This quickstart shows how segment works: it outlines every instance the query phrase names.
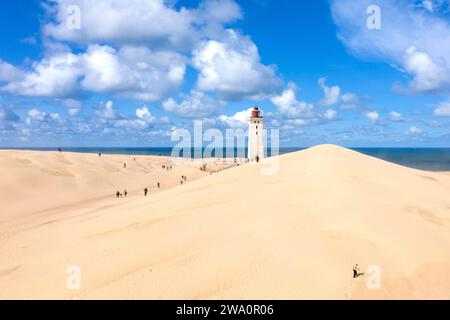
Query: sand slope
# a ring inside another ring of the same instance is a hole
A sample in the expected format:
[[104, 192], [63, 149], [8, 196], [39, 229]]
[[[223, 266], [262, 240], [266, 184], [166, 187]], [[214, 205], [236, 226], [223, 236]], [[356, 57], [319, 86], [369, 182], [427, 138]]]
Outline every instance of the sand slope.
[[[450, 298], [450, 175], [442, 173], [433, 173], [406, 168], [335, 146], [324, 145], [280, 157], [280, 171], [275, 176], [260, 175], [260, 164], [238, 167], [154, 194], [148, 198], [136, 195], [124, 201], [108, 198], [103, 198], [78, 205], [45, 210], [37, 215], [23, 216], [0, 223], [0, 298], [89, 298], [200, 299], [221, 298], [289, 299], [432, 298]], [[352, 267], [357, 262], [363, 271], [373, 264], [381, 269], [381, 289], [369, 290], [367, 284], [368, 276], [352, 279]], [[81, 290], [68, 290], [66, 269], [70, 264], [81, 267]], [[0, 170], [14, 176], [27, 176], [20, 168], [5, 168], [2, 163]], [[8, 202], [2, 191], [1, 202]], [[25, 152], [21, 157], [27, 161], [28, 156]]]
[[[118, 155], [103, 155], [62, 152], [10, 151], [0, 151], [0, 171], [1, 175], [0, 192], [2, 211], [0, 215], [0, 222], [12, 217], [17, 217], [23, 215], [34, 215], [46, 209], [66, 206], [70, 204], [77, 205], [81, 202], [110, 198], [118, 191], [123, 193], [125, 188], [130, 195], [142, 194], [145, 187], [149, 188], [151, 192], [157, 191], [157, 183], [160, 182], [161, 189], [166, 189], [180, 184], [181, 175], [187, 175], [191, 181], [207, 174], [199, 170], [193, 165], [185, 164], [175, 165], [169, 157]], [[162, 165], [168, 165], [173, 164], [173, 170], [169, 172], [162, 169]]]

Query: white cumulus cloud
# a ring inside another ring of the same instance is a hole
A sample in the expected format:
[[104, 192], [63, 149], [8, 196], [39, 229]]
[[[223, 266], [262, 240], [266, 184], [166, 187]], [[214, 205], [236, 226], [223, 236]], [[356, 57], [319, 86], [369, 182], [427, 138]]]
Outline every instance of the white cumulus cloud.
[[380, 118], [380, 116], [378, 112], [374, 111], [369, 111], [365, 113], [366, 117], [374, 123], [378, 121]]
[[408, 128], [407, 133], [408, 135], [415, 136], [422, 136], [426, 133], [423, 130], [414, 126], [412, 126]]
[[28, 117], [26, 118], [26, 122], [29, 126], [33, 123], [48, 122], [53, 122], [51, 121], [59, 122], [61, 119], [58, 113], [48, 113], [41, 111], [37, 109], [33, 109], [28, 111]]
[[392, 121], [396, 121], [396, 122], [400, 121], [404, 121], [405, 120], [404, 116], [400, 113], [395, 111], [391, 111], [389, 114], [391, 122]]
[[27, 96], [60, 97], [71, 97], [80, 92], [111, 93], [122, 97], [148, 101], [158, 100], [182, 84], [184, 80], [185, 68], [184, 58], [177, 53], [167, 52], [153, 52], [144, 47], [126, 47], [116, 50], [108, 46], [93, 45], [88, 47], [87, 51], [76, 55], [72, 53], [62, 53], [46, 58], [39, 62], [34, 63], [32, 70], [25, 73], [23, 79], [11, 82], [2, 87], [1, 90], [11, 93]]
[[17, 80], [22, 78], [24, 76], [23, 75], [22, 71], [18, 68], [0, 59], [0, 81], [4, 81], [8, 82]]
[[335, 104], [339, 101], [341, 90], [339, 86], [334, 86], [330, 87], [326, 86], [325, 81], [326, 83], [326, 78], [323, 77], [318, 80], [318, 83], [322, 90], [324, 94], [324, 97], [320, 102], [321, 105], [328, 106]]
[[324, 118], [328, 120], [332, 120], [336, 118], [337, 114], [337, 111], [332, 109], [328, 109], [323, 115]]
[[434, 109], [434, 115], [439, 116], [449, 116], [450, 118], [450, 102], [444, 102], [440, 104]]
[[108, 101], [104, 103], [101, 103], [100, 106], [100, 110], [98, 113], [101, 119], [115, 119], [119, 117], [119, 116], [115, 109], [112, 101]]
[[279, 113], [281, 116], [289, 118], [312, 117], [313, 113], [314, 105], [305, 102], [297, 100], [295, 89], [296, 91], [295, 85], [290, 84], [288, 88], [283, 91], [280, 95], [272, 97], [271, 102], [276, 106]]
[[[54, 19], [44, 26], [44, 35], [55, 40], [73, 42], [83, 44], [99, 43], [113, 45], [146, 45], [152, 48], [166, 48], [181, 50], [190, 50], [206, 33], [215, 31], [219, 33], [221, 24], [229, 23], [241, 18], [242, 14], [239, 6], [233, 0], [208, 0], [201, 2], [198, 8], [189, 9], [184, 7], [178, 9], [173, 5], [173, 1], [157, 0], [104, 0], [100, 1], [82, 0], [56, 0], [47, 2], [47, 9]], [[80, 28], [67, 28], [68, 21], [80, 22]], [[76, 12], [67, 10], [70, 6], [77, 8]], [[76, 14], [79, 9], [79, 18]]]
[[348, 92], [341, 94], [342, 91], [340, 87], [336, 85], [334, 86], [326, 86], [326, 77], [322, 77], [318, 79], [318, 84], [322, 91], [324, 96], [319, 104], [323, 106], [330, 106], [339, 103], [342, 109], [351, 109], [359, 107], [360, 102], [359, 98], [356, 94]]
[[243, 129], [247, 128], [248, 124], [253, 108], [248, 108], [248, 109], [238, 112], [231, 116], [223, 115], [218, 116], [219, 121], [228, 127], [235, 129]]
[[[376, 3], [381, 8], [381, 30], [372, 30], [366, 27], [366, 20], [369, 16], [366, 13], [368, 6], [373, 4], [373, 0], [332, 0], [331, 5], [332, 16], [339, 29], [338, 37], [356, 56], [366, 59], [377, 59], [395, 67], [410, 77], [409, 84], [403, 85], [398, 84], [394, 87], [408, 93], [427, 93], [448, 92], [450, 87], [449, 75], [450, 71], [450, 24], [448, 20], [438, 14], [437, 10], [431, 10], [426, 15], [421, 9], [407, 1], [399, 1], [381, 0]], [[424, 1], [423, 5], [429, 9], [433, 9], [431, 1]]]
[[76, 89], [78, 81], [82, 74], [80, 60], [80, 56], [70, 53], [56, 55], [52, 57], [46, 58], [39, 62], [33, 63], [33, 70], [24, 74], [23, 78], [9, 83], [0, 89], [3, 91], [26, 96], [38, 96], [61, 97], [72, 95]]
[[281, 88], [282, 82], [276, 74], [275, 66], [267, 66], [261, 63], [257, 47], [248, 37], [244, 36], [233, 30], [227, 30], [226, 36], [221, 41], [213, 40], [202, 42], [193, 54], [193, 66], [200, 71], [197, 81], [197, 86], [200, 91], [208, 92], [213, 91], [217, 93], [220, 97], [229, 100], [239, 100], [247, 98], [254, 99], [262, 99], [274, 94]]
[[[413, 77], [407, 90], [414, 92], [420, 92], [424, 93], [429, 92], [436, 92], [443, 88], [449, 86], [450, 80], [448, 73], [450, 70], [450, 67], [447, 71], [444, 67], [439, 67], [426, 52], [419, 51], [415, 46], [410, 46], [405, 50], [404, 67], [405, 71], [411, 74]], [[401, 86], [399, 89], [402, 90]]]
[[107, 46], [91, 46], [83, 56], [84, 66], [84, 78], [81, 83], [82, 87], [87, 90], [95, 92], [108, 92], [117, 93], [122, 96], [139, 100], [150, 101], [154, 101], [160, 99], [169, 92], [181, 85], [184, 79], [185, 69], [185, 64], [183, 59], [180, 55], [170, 52], [153, 52], [144, 47], [124, 47], [117, 51]]
[[192, 90], [189, 95], [184, 95], [183, 100], [178, 103], [172, 98], [168, 99], [163, 102], [163, 106], [166, 111], [171, 112], [181, 117], [188, 118], [197, 118], [206, 117], [216, 113], [220, 111], [224, 107], [224, 103], [212, 98], [207, 94], [196, 90]]

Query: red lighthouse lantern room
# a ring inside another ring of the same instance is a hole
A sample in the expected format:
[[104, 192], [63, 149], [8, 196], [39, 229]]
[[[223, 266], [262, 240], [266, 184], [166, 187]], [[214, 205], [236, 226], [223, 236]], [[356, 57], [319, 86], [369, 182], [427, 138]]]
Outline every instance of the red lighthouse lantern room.
[[258, 107], [254, 107], [252, 111], [252, 115], [251, 118], [262, 118], [260, 114], [260, 111]]

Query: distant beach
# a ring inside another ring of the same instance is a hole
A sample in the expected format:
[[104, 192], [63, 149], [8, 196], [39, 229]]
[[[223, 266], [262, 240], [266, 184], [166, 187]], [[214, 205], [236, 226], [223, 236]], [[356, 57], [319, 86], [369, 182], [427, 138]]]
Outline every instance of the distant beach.
[[[450, 148], [349, 148], [362, 153], [371, 156], [394, 163], [412, 168], [431, 171], [450, 171]], [[95, 153], [125, 155], [140, 155], [163, 156], [171, 156], [173, 147], [151, 147], [147, 148], [129, 147], [67, 147], [63, 151], [82, 153]], [[224, 149], [223, 154], [226, 157], [238, 157], [243, 154], [247, 155], [247, 149], [244, 150], [240, 149], [228, 150]], [[303, 150], [307, 148], [301, 147], [286, 147], [278, 149], [280, 155]], [[25, 150], [48, 151], [53, 151], [58, 148], [0, 148], [0, 150]], [[195, 157], [195, 149], [191, 149], [192, 157]], [[268, 155], [271, 156], [271, 150], [268, 148]], [[180, 155], [183, 156], [182, 152]]]

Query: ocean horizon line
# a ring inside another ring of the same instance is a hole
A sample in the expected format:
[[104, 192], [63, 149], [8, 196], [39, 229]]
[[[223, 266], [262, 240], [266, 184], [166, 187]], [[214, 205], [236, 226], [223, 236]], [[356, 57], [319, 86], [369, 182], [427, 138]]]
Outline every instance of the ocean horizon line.
[[[450, 148], [446, 147], [346, 147], [346, 148], [387, 161], [412, 168], [431, 171], [450, 171]], [[89, 153], [96, 154], [98, 153], [115, 155], [158, 156], [173, 156], [173, 151], [174, 147], [60, 147], [62, 151], [80, 153]], [[202, 148], [185, 148], [189, 151], [190, 156], [185, 157], [195, 159], [206, 158], [240, 158], [247, 157], [248, 153], [248, 148], [223, 148], [222, 153], [217, 156], [215, 150], [207, 147]], [[12, 147], [8, 148], [0, 147], [1, 150], [38, 151], [57, 151], [59, 147]], [[281, 155], [307, 149], [310, 147], [280, 147], [277, 154]], [[183, 148], [178, 148], [177, 157], [184, 157]], [[271, 156], [272, 152], [271, 148], [267, 148], [267, 157]], [[209, 153], [204, 157], [205, 149]], [[199, 149], [201, 151], [199, 156]]]
[[[108, 147], [100, 146], [38, 146], [34, 147], [24, 146], [0, 146], [0, 150], [58, 150], [58, 148], [67, 150], [72, 149], [172, 149], [176, 146], [150, 146], [146, 147], [128, 146], [106, 146]], [[355, 150], [353, 149], [450, 149], [450, 146], [446, 147], [438, 146], [377, 146], [346, 146], [335, 144], [344, 148]], [[329, 144], [334, 145], [331, 143], [324, 143], [308, 146], [293, 146], [279, 147], [279, 149], [306, 149], [314, 147], [320, 145], [324, 145]], [[207, 147], [203, 147], [204, 150]], [[243, 148], [247, 150], [247, 147]]]

